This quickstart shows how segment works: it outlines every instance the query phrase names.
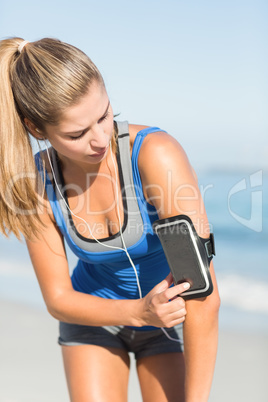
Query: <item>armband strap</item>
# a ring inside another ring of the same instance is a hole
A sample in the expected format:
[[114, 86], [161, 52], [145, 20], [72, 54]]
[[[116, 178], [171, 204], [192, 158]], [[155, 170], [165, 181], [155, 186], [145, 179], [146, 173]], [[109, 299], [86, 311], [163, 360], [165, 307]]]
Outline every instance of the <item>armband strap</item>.
[[204, 247], [205, 248], [209, 263], [210, 263], [214, 256], [216, 255], [215, 248], [214, 234], [212, 233], [211, 232], [209, 239], [205, 239], [199, 236], [199, 238], [201, 241]]

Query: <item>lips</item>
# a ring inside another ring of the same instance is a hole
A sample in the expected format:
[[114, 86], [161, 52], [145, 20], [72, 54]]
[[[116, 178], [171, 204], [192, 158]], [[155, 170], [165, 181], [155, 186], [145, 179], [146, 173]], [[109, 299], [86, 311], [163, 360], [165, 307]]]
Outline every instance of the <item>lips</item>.
[[103, 156], [106, 152], [108, 148], [108, 146], [105, 150], [99, 153], [96, 153], [89, 156], [93, 157], [99, 157]]

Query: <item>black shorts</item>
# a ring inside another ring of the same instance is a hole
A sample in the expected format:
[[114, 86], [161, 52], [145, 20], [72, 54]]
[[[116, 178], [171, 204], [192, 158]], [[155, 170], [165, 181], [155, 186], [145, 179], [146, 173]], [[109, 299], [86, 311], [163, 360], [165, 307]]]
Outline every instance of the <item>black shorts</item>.
[[136, 360], [142, 357], [165, 353], [183, 352], [183, 340], [182, 335], [183, 323], [172, 328], [164, 328], [170, 338], [174, 338], [170, 340], [161, 328], [150, 330], [136, 329], [131, 327], [115, 326], [97, 327], [72, 324], [60, 322], [60, 335], [58, 339], [58, 344], [67, 346], [86, 345], [84, 344], [119, 348], [134, 353]]

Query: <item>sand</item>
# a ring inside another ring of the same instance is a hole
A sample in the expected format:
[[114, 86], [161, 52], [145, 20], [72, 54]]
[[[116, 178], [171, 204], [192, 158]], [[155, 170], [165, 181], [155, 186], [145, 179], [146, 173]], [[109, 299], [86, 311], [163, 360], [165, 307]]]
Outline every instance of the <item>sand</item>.
[[[69, 398], [66, 386], [60, 348], [57, 344], [58, 323], [46, 312], [26, 305], [0, 300], [0, 402], [68, 402]], [[268, 355], [268, 334], [254, 333], [243, 334], [238, 331], [234, 332], [221, 330], [220, 336], [219, 350], [213, 385], [209, 402], [250, 402], [254, 401], [261, 402], [268, 402], [268, 371], [267, 367]], [[129, 402], [142, 402], [135, 370], [135, 364], [132, 358], [132, 365], [129, 388]]]

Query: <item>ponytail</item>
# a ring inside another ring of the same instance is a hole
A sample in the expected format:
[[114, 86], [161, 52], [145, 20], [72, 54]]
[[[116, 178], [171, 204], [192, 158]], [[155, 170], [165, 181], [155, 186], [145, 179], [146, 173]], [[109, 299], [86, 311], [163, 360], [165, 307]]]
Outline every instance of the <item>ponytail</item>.
[[25, 117], [43, 132], [46, 124], [57, 124], [63, 111], [78, 102], [87, 92], [93, 81], [104, 85], [102, 77], [94, 63], [80, 50], [70, 45], [55, 39], [44, 38], [38, 41], [29, 43], [20, 38], [12, 38], [0, 41], [0, 231], [7, 237], [12, 231], [18, 239], [21, 233], [24, 237], [29, 238], [33, 235], [37, 236], [41, 223], [40, 215], [38, 214], [39, 206], [38, 186], [40, 179], [35, 164], [29, 134], [25, 125], [24, 121]]
[[16, 106], [11, 85], [10, 73], [14, 68], [16, 60], [19, 56], [18, 47], [22, 40], [18, 38], [2, 41], [0, 45], [0, 149], [0, 230], [6, 237], [12, 231], [18, 239], [21, 233], [27, 238], [36, 233], [41, 222], [36, 212], [38, 200], [36, 189], [36, 170], [29, 135], [23, 123]]

